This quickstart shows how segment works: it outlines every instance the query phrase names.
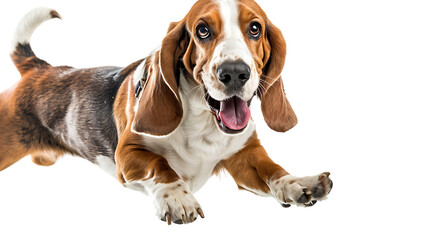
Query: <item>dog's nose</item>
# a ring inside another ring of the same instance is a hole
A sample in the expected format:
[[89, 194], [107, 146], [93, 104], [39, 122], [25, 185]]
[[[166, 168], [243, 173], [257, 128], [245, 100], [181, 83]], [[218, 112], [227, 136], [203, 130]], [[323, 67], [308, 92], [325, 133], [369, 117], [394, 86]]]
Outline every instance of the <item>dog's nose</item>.
[[232, 61], [230, 62], [225, 62], [220, 65], [217, 70], [217, 76], [220, 81], [224, 83], [227, 87], [231, 87], [235, 89], [242, 88], [249, 79], [250, 78], [251, 70], [249, 66], [245, 63], [242, 61]]

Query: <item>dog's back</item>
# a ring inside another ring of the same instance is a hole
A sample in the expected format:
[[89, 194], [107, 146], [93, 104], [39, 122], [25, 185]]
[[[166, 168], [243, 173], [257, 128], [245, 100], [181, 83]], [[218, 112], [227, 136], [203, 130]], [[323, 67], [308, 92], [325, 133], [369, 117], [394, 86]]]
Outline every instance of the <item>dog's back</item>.
[[66, 66], [54, 67], [37, 57], [32, 50], [29, 43], [32, 33], [42, 22], [54, 18], [60, 18], [56, 11], [44, 8], [40, 8], [32, 11], [25, 16], [18, 26], [13, 43], [11, 57], [22, 77], [20, 81], [10, 89], [0, 94], [0, 170], [4, 169], [28, 154], [32, 156], [34, 162], [41, 165], [52, 165], [57, 158], [65, 153], [70, 153], [87, 159], [94, 162], [101, 156], [111, 160], [114, 164], [114, 154], [117, 143], [117, 133], [113, 117], [113, 103], [117, 92], [123, 80], [123, 69], [116, 67], [108, 67], [85, 69], [76, 69]]

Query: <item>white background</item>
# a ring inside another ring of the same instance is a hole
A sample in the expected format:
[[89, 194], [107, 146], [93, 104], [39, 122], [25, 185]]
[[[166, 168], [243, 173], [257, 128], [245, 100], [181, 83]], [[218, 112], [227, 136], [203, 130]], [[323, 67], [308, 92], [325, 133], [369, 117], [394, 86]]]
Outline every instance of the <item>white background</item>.
[[[272, 158], [293, 174], [301, 176], [330, 171], [335, 185], [329, 199], [311, 208], [283, 208], [271, 198], [261, 198], [247, 192], [238, 191], [232, 179], [224, 173], [221, 178], [214, 177], [196, 195], [207, 217], [189, 225], [169, 226], [155, 218], [152, 202], [144, 195], [124, 188], [115, 180], [87, 161], [77, 158], [65, 157], [52, 167], [35, 166], [28, 157], [0, 173], [0, 239], [238, 239], [428, 239], [428, 211], [429, 109], [429, 20], [428, 7], [425, 1], [384, 1], [378, 0], [342, 1], [280, 1], [266, 0], [259, 2], [272, 21], [282, 30], [288, 44], [287, 62], [283, 73], [287, 95], [299, 118], [299, 124], [289, 132], [281, 134], [271, 131], [263, 121], [257, 101], [253, 103], [252, 110], [261, 140]], [[40, 27], [33, 36], [32, 45], [37, 55], [54, 65], [68, 65], [79, 67], [110, 65], [124, 66], [147, 55], [151, 50], [159, 45], [171, 21], [178, 21], [185, 15], [194, 2], [189, 0], [141, 1], [28, 0], [15, 0], [0, 2], [0, 89], [4, 90], [19, 80], [19, 75], [9, 58], [10, 43], [16, 24], [27, 11], [39, 6], [54, 7], [63, 17], [63, 21], [51, 20]]]

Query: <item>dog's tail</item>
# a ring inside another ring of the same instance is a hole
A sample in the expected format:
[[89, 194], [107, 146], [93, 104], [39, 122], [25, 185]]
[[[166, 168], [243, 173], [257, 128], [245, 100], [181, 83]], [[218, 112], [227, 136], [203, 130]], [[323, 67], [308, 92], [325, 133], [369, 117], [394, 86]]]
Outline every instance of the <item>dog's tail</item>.
[[57, 11], [47, 8], [36, 8], [25, 15], [19, 23], [14, 36], [12, 44], [11, 57], [19, 72], [23, 75], [30, 70], [37, 68], [44, 68], [50, 65], [46, 62], [36, 57], [30, 46], [30, 40], [33, 33], [36, 28], [41, 24], [46, 21], [50, 19], [57, 18], [61, 19], [61, 18]]

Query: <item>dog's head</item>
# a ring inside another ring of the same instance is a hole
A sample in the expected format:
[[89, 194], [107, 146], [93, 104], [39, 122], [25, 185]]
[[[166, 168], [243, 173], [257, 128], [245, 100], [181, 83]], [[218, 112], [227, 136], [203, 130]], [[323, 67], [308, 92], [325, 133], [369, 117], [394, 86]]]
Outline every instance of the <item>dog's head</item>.
[[178, 68], [183, 67], [188, 76], [192, 76], [196, 83], [204, 86], [206, 92], [207, 110], [212, 111], [221, 130], [229, 134], [240, 133], [247, 125], [250, 118], [249, 106], [253, 96], [257, 95], [261, 100], [261, 107], [265, 120], [270, 127], [277, 131], [286, 131], [293, 127], [297, 121], [296, 117], [285, 95], [280, 75], [284, 66], [286, 53], [286, 44], [281, 32], [277, 27], [273, 25], [264, 12], [253, 0], [199, 0], [192, 8], [182, 21], [171, 23], [167, 34], [162, 43], [159, 58], [160, 71], [165, 84], [168, 88], [170, 97], [163, 97], [163, 104], [170, 104], [169, 109], [175, 109], [171, 114], [165, 113], [163, 117], [168, 119], [169, 126], [163, 126], [164, 132], [151, 132], [157, 135], [167, 134], [175, 129], [179, 123], [183, 113], [178, 89], [179, 77]]

